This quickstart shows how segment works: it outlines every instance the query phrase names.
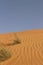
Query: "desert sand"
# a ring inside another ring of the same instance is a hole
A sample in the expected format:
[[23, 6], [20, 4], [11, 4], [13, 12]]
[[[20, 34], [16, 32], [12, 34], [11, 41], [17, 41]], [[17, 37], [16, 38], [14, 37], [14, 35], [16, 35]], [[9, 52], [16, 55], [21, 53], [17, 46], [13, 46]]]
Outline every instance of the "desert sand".
[[[10, 59], [9, 57], [9, 59], [2, 62], [0, 62], [0, 65], [43, 65], [43, 30], [31, 30], [27, 31], [19, 32], [15, 32], [11, 33], [13, 32], [10, 33], [0, 34], [0, 47], [3, 47], [8, 50], [11, 54], [12, 55]], [[18, 38], [19, 40], [20, 38], [20, 44], [11, 45], [10, 47], [10, 45], [8, 46], [7, 44], [14, 42], [12, 41]]]

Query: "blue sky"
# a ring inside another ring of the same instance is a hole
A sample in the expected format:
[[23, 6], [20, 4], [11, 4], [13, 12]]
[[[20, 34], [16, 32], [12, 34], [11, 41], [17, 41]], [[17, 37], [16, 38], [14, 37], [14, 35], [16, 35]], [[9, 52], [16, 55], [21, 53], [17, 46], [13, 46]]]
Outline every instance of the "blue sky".
[[21, 31], [26, 30], [40, 29], [43, 29], [43, 0], [0, 0], [0, 33], [13, 32]]

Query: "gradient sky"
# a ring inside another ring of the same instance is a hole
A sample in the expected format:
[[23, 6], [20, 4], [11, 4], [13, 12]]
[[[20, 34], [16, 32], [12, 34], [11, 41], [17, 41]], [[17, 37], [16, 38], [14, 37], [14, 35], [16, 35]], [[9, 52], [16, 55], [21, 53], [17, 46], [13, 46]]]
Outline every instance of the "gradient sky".
[[15, 32], [25, 30], [38, 29], [43, 29], [43, 0], [0, 0], [0, 33], [13, 32]]

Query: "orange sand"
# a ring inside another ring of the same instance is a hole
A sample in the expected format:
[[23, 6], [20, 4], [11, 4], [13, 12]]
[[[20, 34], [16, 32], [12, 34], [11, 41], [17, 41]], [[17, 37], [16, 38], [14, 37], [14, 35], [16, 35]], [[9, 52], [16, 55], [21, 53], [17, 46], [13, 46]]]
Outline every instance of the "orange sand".
[[12, 56], [11, 58], [5, 61], [0, 63], [0, 65], [43, 65], [43, 30], [30, 30], [30, 31], [16, 32], [17, 37], [16, 38], [15, 33], [12, 33], [0, 34], [0, 45], [1, 47], [4, 43], [5, 45], [12, 42], [14, 42], [12, 41], [18, 37], [21, 41], [21, 43], [17, 45], [9, 46], [4, 46], [6, 50], [7, 49], [11, 52]]

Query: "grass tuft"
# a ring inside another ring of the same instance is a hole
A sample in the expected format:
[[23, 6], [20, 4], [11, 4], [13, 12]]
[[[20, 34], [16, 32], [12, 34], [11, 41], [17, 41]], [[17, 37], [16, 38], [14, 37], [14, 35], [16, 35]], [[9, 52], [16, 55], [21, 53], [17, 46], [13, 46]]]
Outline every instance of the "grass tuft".
[[0, 48], [0, 62], [4, 61], [10, 58], [11, 56], [11, 55], [6, 49], [2, 48]]
[[20, 44], [22, 42], [18, 39], [15, 40], [11, 43], [7, 44], [7, 46], [10, 46]]

